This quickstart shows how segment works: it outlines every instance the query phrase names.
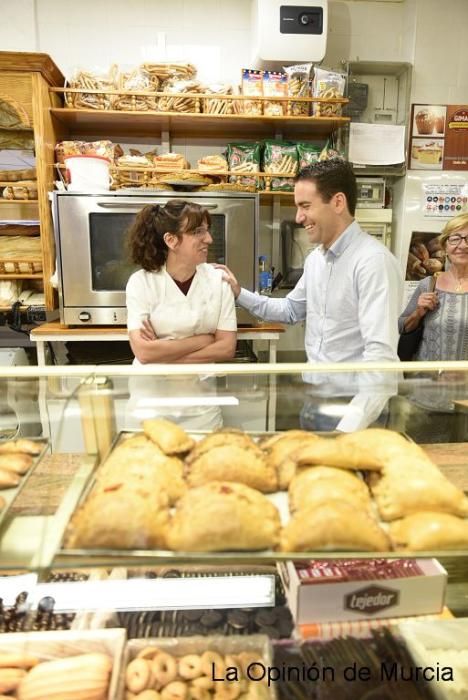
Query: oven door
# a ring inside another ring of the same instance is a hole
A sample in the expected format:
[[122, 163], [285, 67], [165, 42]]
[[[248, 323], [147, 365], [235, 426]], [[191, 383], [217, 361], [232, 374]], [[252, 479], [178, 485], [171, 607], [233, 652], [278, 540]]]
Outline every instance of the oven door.
[[210, 246], [208, 261], [228, 264], [237, 271], [240, 283], [250, 290], [255, 287], [256, 236], [258, 217], [258, 199], [254, 196], [214, 196], [210, 193], [175, 193], [160, 195], [121, 194], [97, 195], [58, 193], [55, 197], [55, 213], [58, 236], [58, 260], [61, 321], [68, 324], [126, 324], [125, 288], [128, 278], [136, 268], [129, 259], [126, 243], [126, 234], [137, 213], [148, 204], [165, 204], [169, 199], [180, 198], [196, 202], [207, 208], [212, 218], [211, 232], [214, 243]]

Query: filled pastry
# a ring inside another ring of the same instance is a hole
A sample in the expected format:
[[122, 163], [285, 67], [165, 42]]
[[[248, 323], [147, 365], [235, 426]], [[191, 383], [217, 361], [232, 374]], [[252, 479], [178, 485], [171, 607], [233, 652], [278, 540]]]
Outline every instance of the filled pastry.
[[350, 472], [336, 468], [316, 466], [303, 470], [294, 477], [289, 487], [289, 505], [292, 512], [326, 503], [330, 500], [342, 500], [354, 506], [371, 512], [372, 504], [368, 487], [362, 480]]
[[170, 549], [184, 551], [258, 550], [275, 548], [278, 543], [280, 528], [280, 520], [278, 510], [263, 494], [242, 484], [230, 482], [212, 482], [201, 487], [190, 489], [178, 503], [168, 531], [167, 541]]
[[281, 490], [287, 489], [289, 484], [295, 473], [296, 469], [296, 463], [291, 457], [292, 452], [320, 438], [315, 434], [300, 430], [292, 430], [267, 438], [261, 442], [261, 448], [267, 452], [267, 462], [276, 470], [278, 481], [278, 488]]
[[0, 442], [0, 454], [15, 452], [25, 453], [32, 455], [38, 455], [42, 450], [44, 446], [43, 442], [34, 441], [26, 438], [20, 438], [18, 439], [5, 442]]
[[390, 540], [385, 532], [369, 514], [344, 501], [331, 499], [326, 503], [301, 510], [296, 513], [282, 530], [281, 537], [281, 550], [287, 552], [316, 551], [321, 550], [332, 551], [336, 550], [375, 551], [386, 551], [390, 549]]
[[13, 471], [5, 469], [0, 469], [0, 489], [5, 488], [15, 487], [19, 484], [21, 479], [19, 475]]
[[463, 519], [446, 513], [430, 512], [419, 512], [391, 523], [390, 528], [390, 534], [396, 548], [405, 548], [411, 551], [468, 549], [468, 519]]
[[143, 427], [144, 433], [167, 455], [182, 454], [191, 450], [194, 445], [194, 440], [179, 426], [171, 421], [161, 418], [159, 419], [152, 419], [143, 421]]
[[408, 469], [398, 468], [398, 461], [391, 467], [386, 469], [381, 478], [375, 477], [371, 479], [370, 487], [382, 519], [388, 521], [423, 511], [433, 511], [452, 514], [462, 517], [468, 516], [468, 499], [463, 492], [442, 475], [434, 464], [414, 461]]
[[187, 466], [187, 481], [190, 487], [200, 486], [211, 481], [231, 481], [241, 483], [266, 493], [275, 491], [277, 487], [276, 473], [273, 467], [268, 464], [262, 451], [257, 448], [253, 449], [244, 449], [241, 445], [232, 444], [214, 447], [201, 454]]
[[214, 448], [228, 446], [234, 446], [255, 451], [258, 455], [262, 453], [250, 436], [240, 430], [223, 428], [212, 432], [195, 444], [193, 448], [186, 458], [186, 463], [190, 464], [203, 454]]
[[165, 492], [151, 490], [139, 484], [133, 485], [119, 484], [95, 491], [75, 513], [70, 523], [66, 538], [66, 548], [101, 549], [107, 548], [118, 549], [166, 549], [166, 531], [169, 519], [168, 501]]
[[349, 445], [342, 441], [342, 436], [335, 438], [325, 438], [321, 437], [292, 452], [291, 458], [296, 464], [299, 467], [310, 465], [325, 465], [354, 470], [381, 470], [381, 462], [372, 456], [369, 451], [363, 450], [356, 446]]
[[410, 458], [426, 458], [422, 449], [417, 445], [407, 439], [399, 433], [391, 430], [380, 428], [370, 428], [342, 435], [337, 438], [340, 445], [354, 451], [355, 455], [359, 455], [358, 459], [363, 465], [367, 465], [365, 469], [379, 469], [383, 464], [387, 464], [397, 457], [404, 455]]
[[24, 453], [7, 453], [3, 454], [0, 454], [0, 470], [5, 470], [14, 472], [21, 475], [25, 474], [31, 466], [33, 462], [33, 458], [31, 455]]

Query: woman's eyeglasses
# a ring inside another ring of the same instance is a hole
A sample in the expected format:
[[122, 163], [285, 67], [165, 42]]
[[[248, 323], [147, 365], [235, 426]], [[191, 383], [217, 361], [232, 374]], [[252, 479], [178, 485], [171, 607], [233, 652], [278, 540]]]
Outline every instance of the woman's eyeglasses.
[[210, 234], [210, 231], [208, 227], [198, 227], [192, 231], [187, 232], [197, 237], [198, 238], [202, 238], [207, 235], [205, 234]]
[[466, 236], [462, 236], [458, 234], [455, 234], [448, 236], [447, 241], [451, 246], [456, 247], [460, 245], [463, 240], [466, 246], [467, 244], [468, 246], [468, 235]]

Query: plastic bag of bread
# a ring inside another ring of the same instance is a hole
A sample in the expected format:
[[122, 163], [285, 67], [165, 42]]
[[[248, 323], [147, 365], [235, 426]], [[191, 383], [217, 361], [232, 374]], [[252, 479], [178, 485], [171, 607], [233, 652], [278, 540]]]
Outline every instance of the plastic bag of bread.
[[261, 143], [228, 143], [227, 150], [229, 169], [233, 174], [229, 178], [230, 183], [240, 184], [254, 186], [259, 186], [259, 179], [252, 174], [260, 172], [261, 152]]
[[[310, 78], [313, 65], [312, 63], [304, 63], [283, 68], [287, 76], [287, 93], [289, 98], [293, 97], [310, 98], [311, 94]], [[292, 116], [308, 116], [310, 109], [310, 102], [292, 101], [290, 98], [288, 106], [288, 114]]]
[[298, 169], [297, 149], [295, 143], [290, 143], [286, 141], [266, 140], [265, 143], [263, 161], [264, 164], [263, 169], [265, 173], [276, 175], [281, 175], [281, 177], [272, 178], [270, 182], [271, 190], [276, 191], [292, 191], [294, 188], [294, 177], [297, 173]]
[[182, 154], [170, 152], [154, 156], [153, 164], [154, 166], [154, 170], [158, 172], [165, 172], [169, 171], [174, 172], [186, 169], [190, 166]]
[[150, 94], [127, 95], [124, 94], [116, 96], [114, 104], [114, 109], [118, 110], [135, 111], [157, 110], [157, 98], [153, 93], [156, 88], [149, 74], [143, 68], [136, 68], [131, 71], [120, 73], [118, 80], [118, 89], [124, 92], [129, 91]]
[[[313, 84], [313, 97], [321, 98], [324, 100], [330, 100], [343, 97], [346, 83], [346, 77], [341, 73], [330, 71], [323, 68], [315, 68]], [[340, 103], [328, 102], [313, 102], [313, 116], [326, 117], [341, 116], [342, 112], [342, 106]]]
[[[114, 63], [107, 72], [97, 69], [92, 71], [88, 70], [78, 70], [68, 82], [67, 87], [78, 89], [80, 92], [65, 92], [65, 102], [66, 106], [78, 109], [109, 110], [113, 108], [115, 95], [105, 94], [111, 90], [115, 90], [117, 86], [118, 67]], [[87, 89], [92, 90], [102, 90], [102, 93], [86, 92]]]
[[171, 112], [198, 113], [201, 111], [200, 98], [193, 94], [204, 92], [200, 82], [195, 80], [175, 80], [169, 80], [165, 83], [164, 88], [165, 95], [161, 96], [158, 101], [158, 109], [162, 112]]
[[[263, 97], [263, 72], [258, 70], [246, 69], [242, 69], [242, 79], [241, 84], [242, 90], [242, 94], [246, 96], [259, 97]], [[238, 105], [239, 113], [251, 116], [258, 116], [262, 115], [262, 100], [253, 100], [239, 100]]]
[[213, 97], [207, 97], [202, 99], [203, 112], [206, 113], [218, 115], [225, 114], [231, 114], [233, 110], [233, 100], [223, 99], [224, 95], [232, 95], [233, 91], [232, 86], [225, 84], [211, 84], [204, 87], [204, 92], [207, 93], [213, 94]]
[[[270, 71], [265, 71], [263, 74], [263, 93], [264, 97], [287, 97], [287, 77], [285, 73]], [[263, 106], [264, 116], [285, 116], [287, 112], [287, 101], [265, 100]]]
[[215, 155], [210, 155], [204, 156], [198, 160], [197, 166], [199, 171], [208, 173], [213, 172], [217, 173], [222, 172], [227, 172], [228, 168], [228, 164], [226, 158], [222, 155], [217, 154]]

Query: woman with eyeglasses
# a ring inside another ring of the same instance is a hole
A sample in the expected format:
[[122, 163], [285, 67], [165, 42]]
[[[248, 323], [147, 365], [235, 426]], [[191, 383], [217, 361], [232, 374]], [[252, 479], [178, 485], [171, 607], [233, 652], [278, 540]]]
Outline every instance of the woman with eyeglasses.
[[422, 361], [468, 360], [468, 214], [460, 214], [449, 221], [439, 236], [439, 240], [450, 264], [449, 269], [438, 274], [434, 291], [430, 291], [432, 280], [430, 276], [421, 281], [399, 319], [399, 333], [414, 331], [424, 319], [422, 340], [414, 359]]
[[[210, 233], [210, 216], [208, 211], [198, 204], [173, 198], [164, 205], [147, 206], [140, 211], [127, 235], [131, 260], [142, 268], [130, 276], [126, 288], [127, 322], [130, 344], [135, 357], [134, 364], [163, 363], [203, 363], [231, 360], [235, 353], [237, 325], [233, 292], [229, 284], [223, 280], [222, 271], [207, 263], [208, 249], [213, 240]], [[148, 409], [152, 398], [158, 397], [159, 405], [163, 396], [173, 400], [176, 395], [195, 398], [204, 392], [209, 382], [195, 381], [196, 387], [191, 386], [187, 377], [161, 380], [153, 377], [134, 377], [130, 385], [132, 397], [147, 398]], [[158, 412], [176, 419], [207, 412], [196, 406], [192, 409], [175, 408]], [[219, 409], [213, 413], [214, 424], [210, 427], [217, 427], [220, 413]], [[139, 418], [155, 415], [158, 411], [142, 411]], [[205, 421], [200, 427], [208, 427]]]
[[[400, 332], [413, 330], [424, 320], [422, 340], [414, 359], [423, 361], [468, 360], [468, 214], [461, 214], [450, 220], [438, 238], [450, 265], [448, 270], [437, 274], [435, 290], [431, 291], [431, 277], [427, 277], [421, 281], [399, 320]], [[462, 372], [430, 374], [430, 380], [416, 386], [407, 398], [408, 402], [401, 414], [406, 416], [404, 429], [416, 442], [441, 443], [459, 441], [461, 435], [468, 436], [468, 421], [465, 414], [454, 414], [454, 401], [466, 398], [468, 389], [468, 376]]]

